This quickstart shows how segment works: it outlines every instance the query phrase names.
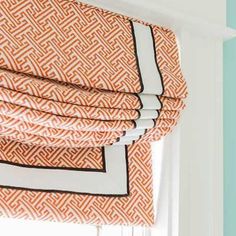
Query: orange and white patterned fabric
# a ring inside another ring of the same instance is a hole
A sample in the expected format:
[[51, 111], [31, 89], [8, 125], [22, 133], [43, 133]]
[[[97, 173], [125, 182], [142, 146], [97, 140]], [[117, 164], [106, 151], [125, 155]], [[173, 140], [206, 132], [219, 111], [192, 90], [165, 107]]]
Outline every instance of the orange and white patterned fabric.
[[0, 5], [0, 203], [0, 216], [68, 222], [99, 224], [152, 225], [154, 221], [152, 186], [151, 142], [158, 140], [170, 132], [176, 124], [185, 105], [183, 100], [187, 95], [187, 87], [181, 71], [175, 34], [170, 30], [98, 8], [73, 0], [1, 0]]
[[[16, 188], [0, 188], [0, 196], [1, 200], [0, 213], [2, 216], [21, 218], [47, 220], [80, 223], [103, 224], [115, 224], [152, 225], [154, 220], [152, 197], [152, 191], [151, 158], [150, 145], [146, 143], [132, 145], [128, 147], [129, 169], [129, 196], [118, 197], [114, 196], [96, 196], [83, 194], [76, 194], [45, 191], [20, 190]], [[18, 163], [28, 158], [32, 160], [27, 162], [27, 164], [50, 166], [50, 165], [57, 166], [64, 166], [96, 169], [100, 170], [101, 161], [99, 158], [101, 154], [99, 149], [77, 149], [57, 150], [47, 147], [41, 147], [38, 149], [35, 147], [12, 142], [2, 139], [1, 142], [1, 156], [11, 157], [14, 151], [16, 158], [13, 160]], [[32, 152], [41, 153], [41, 162], [36, 158], [32, 158]], [[11, 146], [15, 146], [15, 150], [10, 149]], [[70, 157], [75, 160], [68, 161]]]

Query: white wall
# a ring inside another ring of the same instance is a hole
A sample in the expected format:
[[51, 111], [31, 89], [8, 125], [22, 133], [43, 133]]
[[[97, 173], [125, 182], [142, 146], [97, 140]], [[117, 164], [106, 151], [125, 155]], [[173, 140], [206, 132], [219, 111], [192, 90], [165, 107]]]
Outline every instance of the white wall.
[[164, 8], [168, 8], [171, 10], [177, 11], [186, 15], [188, 15], [199, 18], [204, 19], [209, 22], [218, 24], [225, 25], [226, 11], [226, 1], [224, 0], [125, 0], [122, 1], [132, 3], [138, 5], [150, 5], [152, 9], [156, 9], [156, 10], [161, 7]]
[[180, 188], [179, 207], [180, 205], [179, 220], [179, 236], [223, 236], [223, 132], [223, 105], [223, 99], [222, 95], [223, 91], [223, 45], [221, 40], [209, 37], [201, 36], [194, 36], [188, 32], [181, 31], [180, 42], [182, 49], [182, 67], [188, 83], [189, 96], [187, 103], [187, 108], [182, 117], [180, 129], [180, 174], [179, 178]]

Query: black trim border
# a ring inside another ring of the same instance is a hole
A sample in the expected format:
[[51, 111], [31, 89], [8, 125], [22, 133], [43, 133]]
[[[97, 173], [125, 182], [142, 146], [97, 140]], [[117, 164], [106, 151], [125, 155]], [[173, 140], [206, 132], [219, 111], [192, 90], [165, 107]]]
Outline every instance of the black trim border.
[[[126, 144], [125, 146], [125, 150], [126, 168], [127, 188], [127, 193], [125, 194], [103, 194], [91, 193], [68, 191], [64, 190], [46, 189], [37, 189], [29, 188], [19, 187], [4, 185], [0, 185], [0, 188], [12, 189], [19, 190], [37, 192], [56, 193], [65, 194], [70, 193], [68, 194], [86, 195], [96, 196], [107, 197], [126, 197], [130, 195], [129, 176], [129, 171], [128, 152], [128, 148]], [[102, 148], [103, 155], [105, 158], [105, 151], [103, 146]], [[102, 182], [101, 184], [103, 184]]]
[[[149, 24], [149, 26], [151, 33], [153, 44], [154, 57], [156, 66], [160, 76], [162, 87], [162, 93], [159, 95], [156, 96], [162, 96], [164, 92], [164, 86], [163, 77], [157, 61], [157, 55], [156, 50], [155, 39], [153, 30], [151, 26]], [[160, 102], [161, 104], [161, 101]]]
[[[159, 118], [161, 111], [163, 108], [163, 104], [159, 98], [161, 96], [164, 94], [164, 83], [163, 78], [159, 65], [157, 61], [157, 57], [155, 41], [154, 33], [151, 25], [149, 25], [150, 30], [152, 38], [153, 45], [154, 59], [156, 66], [160, 76], [162, 88], [162, 92], [160, 95], [156, 95], [157, 98], [161, 105], [160, 109], [157, 110], [158, 114], [158, 117], [155, 119], [153, 119], [154, 125], [155, 128], [156, 124], [156, 123]], [[135, 35], [133, 23], [130, 19], [129, 21], [131, 26], [131, 28], [134, 44], [134, 50], [136, 59], [137, 67], [140, 79], [140, 82], [142, 86], [142, 90], [140, 92], [141, 94], [144, 89], [144, 87], [142, 79], [141, 72], [139, 64], [139, 60], [137, 50], [136, 40]], [[140, 94], [134, 94], [138, 97], [140, 104], [140, 108], [139, 110], [143, 108], [143, 104], [139, 95]], [[143, 135], [141, 135], [139, 139], [137, 139], [140, 140], [141, 139]], [[137, 140], [133, 141], [134, 144]]]
[[139, 92], [140, 93], [142, 93], [144, 89], [144, 87], [142, 77], [140, 68], [139, 63], [138, 55], [137, 50], [137, 46], [135, 34], [134, 29], [133, 23], [130, 19], [129, 21], [131, 26], [131, 31], [133, 39], [134, 48], [134, 52], [136, 60], [137, 69], [140, 81], [140, 84], [141, 88]]

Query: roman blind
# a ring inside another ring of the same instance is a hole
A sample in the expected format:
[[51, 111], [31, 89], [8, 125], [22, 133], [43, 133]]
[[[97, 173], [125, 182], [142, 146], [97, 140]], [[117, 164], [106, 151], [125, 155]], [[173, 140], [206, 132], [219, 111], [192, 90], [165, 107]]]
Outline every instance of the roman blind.
[[150, 226], [154, 223], [152, 184], [152, 159], [150, 143], [158, 140], [170, 132], [177, 123], [187, 95], [186, 84], [181, 71], [176, 36], [171, 30], [114, 13], [73, 0], [1, 0], [0, 5], [0, 185], [0, 215], [11, 217], [81, 223], [136, 225]]

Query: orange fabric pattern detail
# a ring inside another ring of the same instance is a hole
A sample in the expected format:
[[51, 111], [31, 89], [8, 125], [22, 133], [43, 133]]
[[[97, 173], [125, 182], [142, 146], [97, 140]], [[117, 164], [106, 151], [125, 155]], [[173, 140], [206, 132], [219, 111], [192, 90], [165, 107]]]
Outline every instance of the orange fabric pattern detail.
[[152, 186], [151, 153], [150, 144], [145, 143], [130, 146], [128, 150], [129, 157], [130, 195], [127, 197], [123, 197], [119, 198], [115, 197], [109, 197], [89, 196], [85, 195], [38, 192], [19, 190], [0, 188], [0, 197], [1, 201], [0, 208], [0, 215], [9, 217], [29, 219], [35, 219], [55, 221], [81, 223], [98, 224], [113, 224], [136, 225], [148, 226], [153, 224], [154, 218], [152, 198]]
[[[64, 0], [22, 0], [17, 3], [12, 4], [10, 0], [5, 0], [0, 2], [1, 15], [4, 20], [1, 24], [0, 33], [0, 49], [1, 47], [0, 67], [16, 71], [27, 73], [38, 76], [94, 88], [125, 92], [140, 92], [141, 88], [139, 77], [137, 71], [133, 40], [129, 21], [114, 17], [109, 13], [101, 13], [95, 9], [89, 7], [68, 2]], [[8, 34], [4, 34], [7, 30]]]
[[12, 162], [17, 164], [21, 164], [39, 166], [46, 166], [66, 168], [85, 168], [102, 169], [104, 164], [102, 159], [101, 148], [89, 148], [85, 149], [73, 148], [59, 148], [35, 146], [31, 145], [26, 145], [19, 142], [11, 141], [1, 138], [0, 141], [0, 161], [5, 161]]
[[[11, 186], [0, 186], [0, 216], [67, 222], [97, 224], [117, 224], [151, 226], [154, 222], [151, 150], [150, 142], [158, 140], [172, 131], [176, 125], [185, 106], [183, 99], [187, 97], [187, 87], [180, 66], [178, 47], [175, 34], [170, 30], [72, 0], [1, 0], [0, 5], [0, 165], [9, 162], [16, 166], [29, 166], [69, 169], [94, 169], [104, 172], [104, 146], [111, 146], [126, 138], [133, 144], [128, 146], [127, 157], [127, 171], [129, 192], [127, 196], [91, 196], [87, 194], [63, 193], [59, 192], [15, 189]], [[146, 58], [138, 58], [136, 41], [132, 22], [138, 22], [150, 28], [157, 72], [163, 87], [163, 94], [143, 94], [139, 61]], [[136, 127], [139, 122], [145, 120], [154, 124], [151, 128]], [[143, 134], [137, 137], [126, 134], [139, 129], [143, 130]], [[147, 117], [151, 112], [158, 114], [158, 118], [140, 118], [144, 113]], [[156, 102], [151, 109], [148, 101]], [[148, 104], [144, 109], [143, 99]]]
[[132, 94], [116, 93], [108, 91], [101, 91], [96, 89], [81, 87], [75, 85], [63, 83], [59, 83], [54, 81], [43, 78], [37, 78], [27, 75], [12, 72], [0, 69], [0, 87], [7, 88], [7, 89], [16, 91], [36, 97], [42, 98], [54, 101], [70, 104], [93, 107], [109, 108], [126, 109], [139, 109], [141, 106], [138, 97]]

